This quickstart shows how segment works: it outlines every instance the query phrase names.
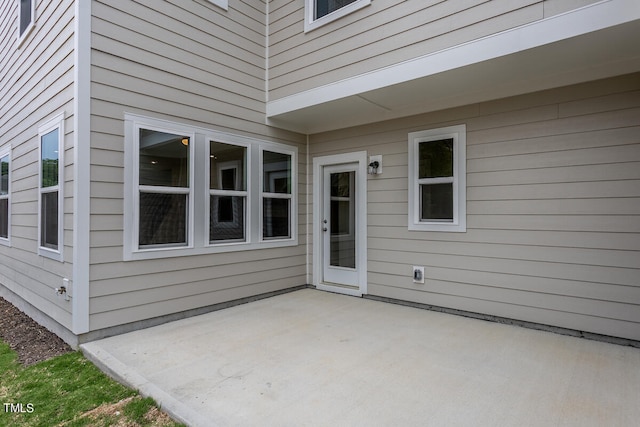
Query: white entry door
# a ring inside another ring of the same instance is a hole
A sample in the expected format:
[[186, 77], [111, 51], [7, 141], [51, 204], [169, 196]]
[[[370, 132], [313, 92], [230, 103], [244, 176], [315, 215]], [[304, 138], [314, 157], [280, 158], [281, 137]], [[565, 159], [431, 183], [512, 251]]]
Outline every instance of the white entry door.
[[358, 232], [356, 195], [358, 191], [357, 186], [357, 164], [327, 166], [324, 168], [323, 203], [323, 277], [325, 282], [351, 286], [357, 285], [358, 281], [357, 242]]
[[315, 226], [314, 241], [315, 256], [314, 263], [318, 268], [314, 268], [315, 280], [317, 288], [355, 295], [365, 294], [366, 282], [366, 166], [363, 161], [367, 156], [359, 152], [351, 155], [331, 156], [315, 159], [315, 185], [314, 222]]

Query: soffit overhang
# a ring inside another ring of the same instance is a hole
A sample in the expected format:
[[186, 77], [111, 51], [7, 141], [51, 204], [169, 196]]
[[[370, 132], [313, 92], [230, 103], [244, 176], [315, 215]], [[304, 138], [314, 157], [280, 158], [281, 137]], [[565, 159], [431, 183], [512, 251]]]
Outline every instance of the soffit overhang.
[[640, 3], [636, 0], [608, 0], [450, 48], [377, 70], [268, 102], [267, 107], [267, 122], [272, 125], [308, 134], [371, 123], [527, 93], [640, 71]]

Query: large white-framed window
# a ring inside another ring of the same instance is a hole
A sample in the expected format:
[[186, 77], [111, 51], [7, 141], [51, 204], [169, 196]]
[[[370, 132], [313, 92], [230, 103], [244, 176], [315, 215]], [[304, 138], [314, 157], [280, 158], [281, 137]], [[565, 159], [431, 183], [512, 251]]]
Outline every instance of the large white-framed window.
[[305, 32], [310, 31], [326, 24], [371, 4], [371, 0], [305, 0]]
[[63, 213], [64, 163], [64, 115], [60, 114], [39, 127], [38, 131], [39, 139], [39, 233], [39, 254], [51, 258], [62, 261], [63, 257]]
[[193, 148], [194, 134], [188, 129], [170, 126], [160, 127], [141, 123], [134, 126], [134, 156], [137, 160], [134, 171], [135, 193], [135, 246], [141, 249], [166, 249], [178, 247], [188, 247], [193, 245]]
[[291, 239], [293, 235], [293, 217], [295, 210], [293, 188], [295, 167], [293, 163], [294, 153], [288, 150], [267, 148], [260, 150], [260, 162], [261, 188], [260, 197], [261, 215], [260, 220], [261, 240]]
[[35, 24], [36, 0], [16, 0], [18, 9], [18, 45], [20, 45], [32, 30]]
[[409, 190], [408, 223], [409, 230], [424, 231], [466, 232], [466, 125], [453, 126], [410, 133], [408, 137], [408, 186]]
[[0, 151], [0, 244], [10, 245], [10, 235], [11, 213], [10, 199], [11, 189], [11, 166], [10, 151]]
[[251, 148], [249, 144], [222, 142], [217, 140], [209, 139], [207, 148], [208, 166], [208, 232], [208, 244], [213, 245], [243, 243], [247, 241], [250, 234], [251, 214], [251, 202], [248, 197], [251, 178], [250, 170], [247, 166], [251, 164]]
[[[125, 117], [125, 181], [124, 260], [159, 258], [297, 245], [297, 183], [296, 176], [297, 148], [254, 138], [127, 113]], [[184, 163], [185, 154], [180, 145], [188, 148], [189, 161]], [[182, 176], [188, 164], [188, 185]], [[175, 219], [178, 212], [186, 220]]]

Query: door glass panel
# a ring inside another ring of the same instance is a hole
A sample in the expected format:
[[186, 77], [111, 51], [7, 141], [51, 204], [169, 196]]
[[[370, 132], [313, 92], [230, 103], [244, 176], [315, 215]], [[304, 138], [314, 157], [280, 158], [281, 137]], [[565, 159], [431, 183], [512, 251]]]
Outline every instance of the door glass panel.
[[355, 171], [330, 173], [330, 219], [329, 223], [330, 227], [330, 265], [338, 267], [355, 268], [356, 251], [355, 212]]

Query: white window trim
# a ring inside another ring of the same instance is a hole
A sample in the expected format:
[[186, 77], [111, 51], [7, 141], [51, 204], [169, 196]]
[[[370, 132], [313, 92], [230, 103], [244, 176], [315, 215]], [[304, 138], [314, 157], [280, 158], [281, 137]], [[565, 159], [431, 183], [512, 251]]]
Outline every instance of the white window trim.
[[[408, 229], [414, 231], [434, 231], [457, 232], [466, 232], [466, 124], [409, 133], [408, 140]], [[443, 182], [453, 182], [453, 222], [420, 221], [420, 196], [418, 175], [418, 147], [421, 142], [433, 141], [445, 138], [452, 138], [454, 149], [454, 174], [453, 179], [444, 177]]]
[[371, 4], [371, 0], [357, 0], [352, 3], [315, 20], [315, 8], [316, 0], [305, 0], [305, 16], [304, 31], [308, 32], [325, 25], [367, 6]]
[[[138, 249], [141, 252], [155, 250], [171, 250], [179, 248], [192, 248], [194, 245], [194, 179], [195, 135], [190, 128], [178, 125], [171, 125], [163, 123], [154, 123], [136, 122], [133, 128], [133, 154], [135, 161], [133, 168], [133, 184], [135, 188], [134, 205], [134, 220], [132, 231], [133, 247]], [[177, 187], [171, 187], [140, 185], [139, 180], [139, 141], [140, 129], [143, 129], [189, 137], [189, 179], [189, 188]], [[173, 194], [183, 194], [187, 195], [187, 217], [186, 244], [182, 245], [166, 244], [168, 245], [150, 245], [144, 248], [139, 248], [139, 222], [140, 206], [139, 201], [141, 192], [148, 193]]]
[[15, 0], [18, 9], [17, 14], [17, 28], [16, 26], [17, 34], [17, 43], [19, 48], [28, 37], [33, 30], [35, 26], [36, 16], [36, 0], [31, 0], [31, 22], [24, 31], [25, 32], [20, 33], [21, 11], [21, 7], [20, 0]]
[[[259, 236], [258, 238], [259, 242], [264, 242], [291, 241], [297, 240], [297, 193], [297, 156], [294, 150], [284, 148], [273, 144], [267, 143], [261, 145], [259, 153], [259, 208], [260, 212], [259, 217]], [[274, 193], [264, 192], [264, 172], [263, 155], [264, 151], [268, 151], [291, 156], [291, 193]], [[265, 239], [263, 236], [264, 218], [264, 198], [282, 199], [286, 199], [290, 200], [290, 232], [291, 236], [288, 238], [280, 238], [278, 237]]]
[[228, 0], [207, 0], [211, 3], [220, 7], [225, 10], [228, 10]]
[[[38, 254], [59, 261], [63, 261], [64, 237], [64, 159], [64, 139], [65, 135], [64, 124], [64, 113], [61, 113], [45, 123], [38, 128], [38, 166], [39, 170], [38, 175]], [[54, 249], [43, 246], [42, 241], [42, 194], [54, 191], [58, 191], [58, 248]], [[42, 183], [42, 136], [43, 136], [57, 129], [58, 133], [58, 186], [48, 187], [43, 192]]]
[[[297, 147], [257, 139], [200, 127], [183, 125], [161, 119], [157, 119], [125, 112], [125, 159], [124, 230], [123, 257], [124, 261], [174, 257], [294, 246], [298, 244], [297, 227], [297, 171], [298, 151]], [[138, 177], [135, 173], [138, 166], [138, 159], [136, 145], [137, 139], [136, 134], [140, 128], [157, 129], [171, 133], [182, 133], [193, 135], [191, 189], [193, 197], [190, 198], [190, 226], [193, 233], [189, 246], [157, 247], [140, 249], [138, 245], [138, 226], [137, 205]], [[247, 206], [246, 241], [210, 243], [209, 238], [209, 162], [210, 140], [218, 142], [247, 147]], [[250, 172], [261, 170], [258, 166], [261, 150], [292, 154], [292, 179], [291, 238], [261, 240], [261, 200], [257, 189], [261, 189], [260, 173]]]
[[11, 246], [11, 179], [12, 177], [11, 152], [9, 148], [8, 150], [0, 152], [0, 159], [7, 157], [9, 162], [8, 179], [8, 190], [6, 195], [0, 195], [0, 200], [6, 199], [8, 204], [7, 221], [7, 237], [0, 237], [0, 244], [7, 246]]
[[[224, 141], [219, 138], [212, 138], [210, 137], [206, 139], [205, 156], [207, 164], [205, 170], [205, 188], [206, 192], [205, 199], [205, 230], [204, 235], [205, 243], [205, 247], [218, 248], [232, 248], [238, 245], [245, 245], [249, 242], [252, 231], [252, 203], [251, 199], [252, 179], [252, 148], [250, 142], [241, 142], [236, 139], [235, 142], [230, 142], [228, 137]], [[210, 178], [210, 170], [211, 142], [217, 142], [246, 148], [246, 164], [244, 165], [246, 176], [246, 191], [217, 190], [209, 188]], [[245, 196], [245, 216], [244, 220], [245, 234], [245, 241], [224, 241], [212, 242], [209, 240], [210, 232], [210, 207], [209, 198], [213, 195]]]

